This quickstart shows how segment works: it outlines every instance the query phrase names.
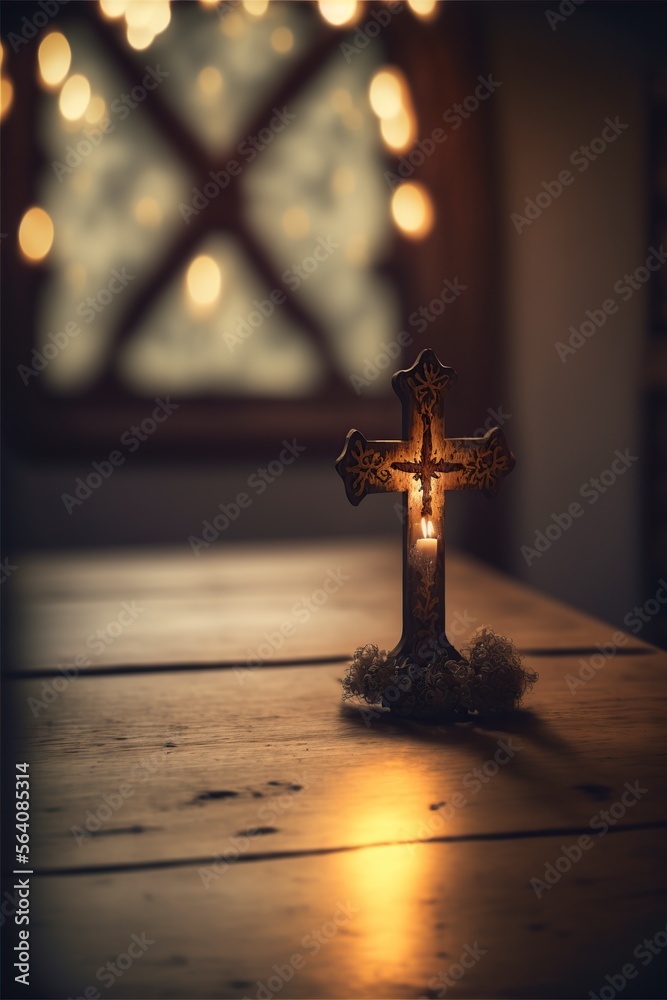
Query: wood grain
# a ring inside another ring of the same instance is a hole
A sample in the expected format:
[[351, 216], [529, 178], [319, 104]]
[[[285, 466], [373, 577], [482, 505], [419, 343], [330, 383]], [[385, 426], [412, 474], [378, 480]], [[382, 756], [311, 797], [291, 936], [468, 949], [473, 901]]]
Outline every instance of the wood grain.
[[[44, 699], [49, 680], [16, 682], [27, 738], [20, 752], [32, 765], [36, 807], [33, 849], [38, 867], [70, 868], [216, 855], [228, 849], [238, 831], [269, 826], [274, 832], [253, 838], [249, 853], [340, 847], [426, 837], [582, 826], [621, 795], [625, 782], [640, 781], [647, 791], [621, 822], [667, 820], [665, 758], [661, 753], [667, 713], [664, 678], [667, 656], [661, 653], [614, 658], [572, 695], [566, 681], [580, 668], [577, 657], [528, 658], [541, 675], [521, 714], [493, 724], [438, 727], [404, 724], [381, 714], [340, 705], [340, 666], [75, 678], [49, 706]], [[459, 793], [466, 802], [454, 810], [429, 808]], [[502, 767], [495, 760], [502, 739], [514, 754]], [[231, 794], [200, 799], [210, 792]]]
[[[598, 990], [629, 961], [641, 972], [620, 991], [623, 998], [662, 996], [660, 958], [645, 967], [632, 955], [637, 944], [666, 928], [665, 793], [666, 655], [632, 638], [606, 659], [594, 645], [611, 641], [615, 630], [459, 557], [448, 559], [449, 635], [487, 623], [545, 654], [526, 657], [541, 676], [521, 712], [492, 723], [426, 727], [340, 705], [342, 663], [309, 663], [308, 657], [344, 656], [360, 642], [395, 643], [400, 629], [400, 544], [210, 549], [198, 561], [188, 551], [33, 557], [17, 576], [23, 629], [21, 670], [10, 682], [20, 737], [14, 752], [31, 763], [33, 987], [23, 996], [80, 997], [90, 987], [111, 998], [229, 998], [579, 997]], [[281, 645], [266, 652], [264, 668], [245, 668], [247, 655], [285, 622], [294, 622], [294, 605], [321, 588], [329, 570], [349, 576]], [[144, 609], [97, 657], [68, 678], [53, 668], [87, 649], [86, 638], [116, 619], [124, 600]], [[529, 883], [583, 836], [591, 837], [591, 847], [539, 900]], [[127, 950], [133, 933], [155, 942], [111, 983], [96, 972]], [[437, 982], [476, 941], [485, 953], [459, 981]], [[294, 976], [265, 985], [295, 954], [304, 960]], [[354, 912], [328, 939], [331, 920], [349, 900]], [[308, 935], [322, 931], [327, 942], [316, 949]], [[302, 656], [299, 667], [275, 664]], [[582, 670], [591, 679], [570, 688]]]
[[[251, 658], [267, 662], [350, 656], [355, 647], [370, 641], [391, 649], [401, 633], [401, 541], [399, 528], [395, 538], [384, 542], [336, 543], [211, 547], [195, 557], [188, 546], [178, 550], [28, 556], [15, 580], [20, 619], [18, 669], [54, 671], [60, 664], [72, 664], [77, 656], [87, 659], [80, 669], [95, 671], [115, 667], [245, 663]], [[609, 641], [616, 629], [535, 592], [467, 558], [447, 552], [447, 630], [456, 645], [482, 624], [491, 624], [526, 649], [571, 650]], [[117, 636], [100, 639], [96, 634], [118, 620], [124, 602], [136, 602], [139, 613]], [[322, 605], [319, 592], [327, 579], [330, 592]], [[632, 648], [643, 648], [643, 643], [630, 636]], [[338, 572], [345, 577], [333, 591]]]
[[[97, 986], [103, 996], [155, 998], [392, 998], [437, 997], [580, 998], [598, 990], [629, 961], [635, 964], [638, 974], [619, 995], [623, 997], [663, 997], [664, 953], [646, 966], [632, 952], [645, 939], [665, 930], [667, 880], [662, 832], [625, 832], [596, 836], [580, 858], [539, 900], [530, 883], [577, 841], [570, 836], [488, 843], [433, 844], [376, 848], [319, 856], [234, 864], [217, 875], [197, 866], [114, 875], [41, 878], [33, 881], [33, 909], [41, 915], [33, 930], [37, 996], [82, 997], [87, 986]], [[154, 942], [108, 990], [95, 976], [107, 962], [126, 952], [133, 933]], [[457, 966], [466, 949], [470, 968], [459, 981], [439, 979]]]

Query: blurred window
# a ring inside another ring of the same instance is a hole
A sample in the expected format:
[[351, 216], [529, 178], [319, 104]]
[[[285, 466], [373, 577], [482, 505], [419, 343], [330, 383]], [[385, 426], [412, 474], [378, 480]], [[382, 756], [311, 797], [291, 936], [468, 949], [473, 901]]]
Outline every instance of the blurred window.
[[42, 96], [39, 134], [46, 162], [39, 180], [39, 200], [53, 221], [55, 236], [48, 277], [40, 295], [37, 344], [42, 348], [73, 319], [82, 330], [49, 364], [42, 376], [52, 392], [68, 395], [90, 391], [110, 368], [122, 388], [140, 396], [314, 397], [336, 382], [353, 391], [349, 379], [398, 327], [398, 307], [391, 283], [377, 272], [392, 243], [382, 140], [368, 97], [369, 82], [377, 65], [377, 50], [370, 47], [348, 62], [340, 53], [338, 32], [325, 27], [309, 4], [276, 2], [266, 6], [171, 4], [169, 25], [143, 47], [165, 5], [148, 3], [145, 22], [130, 20], [124, 30], [95, 9], [94, 17], [74, 19], [66, 33], [72, 56], [66, 85]]

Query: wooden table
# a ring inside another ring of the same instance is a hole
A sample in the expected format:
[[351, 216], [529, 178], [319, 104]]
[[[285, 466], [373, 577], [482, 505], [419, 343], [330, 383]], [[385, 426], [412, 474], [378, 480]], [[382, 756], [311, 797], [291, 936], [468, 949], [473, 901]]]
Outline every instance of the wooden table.
[[[10, 683], [22, 734], [16, 759], [29, 761], [32, 780], [31, 989], [17, 988], [17, 996], [158, 998], [559, 997], [664, 996], [665, 966], [667, 920], [665, 702], [667, 655], [630, 636], [612, 657], [600, 654], [595, 644], [613, 643], [614, 628], [541, 596], [461, 556], [448, 558], [449, 635], [456, 642], [485, 622], [512, 636], [540, 678], [521, 713], [496, 723], [422, 727], [340, 704], [340, 678], [353, 647], [372, 640], [391, 648], [400, 632], [400, 544], [391, 542], [211, 548], [196, 558], [183, 550], [31, 557], [15, 576], [22, 634], [19, 665]], [[67, 678], [58, 666], [80, 664]]]

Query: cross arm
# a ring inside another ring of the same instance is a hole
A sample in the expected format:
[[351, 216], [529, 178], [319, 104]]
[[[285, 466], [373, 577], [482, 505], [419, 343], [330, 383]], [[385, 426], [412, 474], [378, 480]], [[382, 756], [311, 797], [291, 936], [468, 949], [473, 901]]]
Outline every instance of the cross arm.
[[503, 480], [514, 468], [515, 458], [508, 445], [503, 432], [499, 427], [494, 427], [482, 437], [460, 438], [446, 438], [447, 450], [446, 461], [458, 464], [460, 468], [448, 474], [446, 488], [450, 490], [479, 489], [487, 496], [494, 496], [498, 491]]
[[368, 441], [358, 430], [354, 429], [348, 433], [344, 448], [336, 463], [336, 468], [344, 483], [348, 499], [355, 507], [369, 493], [401, 491], [407, 489], [407, 476], [395, 468], [395, 463], [407, 459], [406, 443], [402, 441]]

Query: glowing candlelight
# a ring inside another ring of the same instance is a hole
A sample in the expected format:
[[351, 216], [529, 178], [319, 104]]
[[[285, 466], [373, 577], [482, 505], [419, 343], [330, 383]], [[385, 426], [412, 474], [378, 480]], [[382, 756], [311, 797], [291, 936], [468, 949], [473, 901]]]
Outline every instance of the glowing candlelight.
[[370, 493], [398, 492], [404, 495], [401, 510], [404, 515], [403, 606], [403, 633], [396, 647], [387, 655], [420, 667], [432, 664], [436, 646], [439, 659], [445, 650], [449, 659], [461, 658], [447, 638], [445, 629], [444, 532], [444, 504], [447, 491], [475, 488], [494, 496], [503, 478], [514, 468], [514, 458], [499, 427], [481, 437], [446, 438], [444, 428], [444, 400], [457, 378], [455, 371], [442, 365], [432, 349], [424, 349], [412, 368], [395, 373], [391, 384], [402, 404], [406, 440], [368, 440], [356, 429], [350, 430], [336, 468], [344, 483], [348, 500], [356, 506]]
[[422, 538], [417, 539], [416, 546], [418, 555], [428, 558], [430, 560], [435, 560], [437, 553], [437, 538], [433, 537], [434, 531], [432, 520], [421, 517], [422, 533]]

